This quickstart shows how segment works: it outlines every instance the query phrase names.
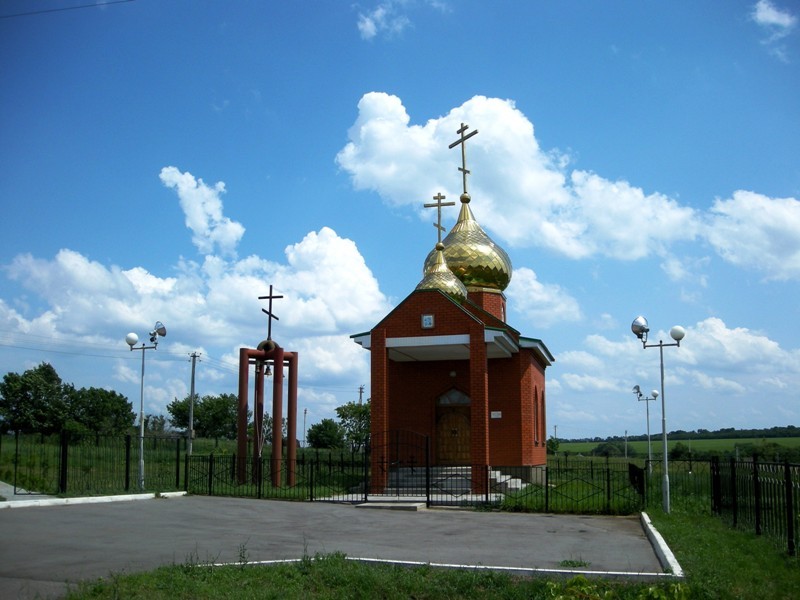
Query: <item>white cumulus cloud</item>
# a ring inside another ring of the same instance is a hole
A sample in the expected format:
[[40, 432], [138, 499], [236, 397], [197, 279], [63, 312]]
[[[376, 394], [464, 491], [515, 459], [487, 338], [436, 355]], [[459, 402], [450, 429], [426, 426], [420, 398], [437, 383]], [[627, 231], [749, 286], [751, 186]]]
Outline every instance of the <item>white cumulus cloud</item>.
[[770, 53], [782, 61], [788, 63], [790, 59], [783, 41], [787, 36], [791, 34], [797, 24], [798, 18], [787, 10], [782, 10], [769, 0], [759, 0], [754, 6], [750, 16], [753, 21], [766, 31], [768, 35], [762, 42], [768, 49]]
[[706, 235], [707, 239], [723, 258], [734, 265], [763, 272], [768, 279], [800, 279], [800, 201], [793, 198], [774, 199], [753, 192], [738, 191], [729, 199], [715, 201], [709, 213], [709, 225]]
[[545, 284], [539, 281], [535, 272], [528, 268], [522, 267], [515, 270], [510, 284], [506, 292], [516, 311], [520, 313], [535, 327], [548, 327], [559, 322], [572, 322], [580, 320], [582, 316], [577, 300], [564, 290], [561, 286], [554, 284]]
[[219, 182], [212, 187], [204, 183], [202, 179], [197, 179], [189, 172], [182, 172], [174, 166], [161, 169], [160, 178], [165, 186], [176, 191], [180, 201], [180, 205], [185, 215], [186, 226], [193, 232], [192, 241], [202, 254], [212, 254], [217, 247], [223, 255], [235, 255], [237, 245], [246, 230], [242, 225], [223, 215], [223, 206], [221, 197], [225, 192], [225, 183]]
[[461, 193], [460, 156], [447, 149], [463, 122], [480, 133], [467, 142], [467, 166], [471, 173], [467, 185], [476, 219], [499, 240], [515, 246], [540, 246], [573, 258], [603, 255], [626, 259], [640, 258], [663, 250], [671, 241], [692, 239], [698, 231], [694, 211], [660, 194], [648, 194], [624, 181], [610, 181], [592, 173], [577, 171], [568, 176], [563, 169], [569, 157], [540, 149], [532, 122], [509, 100], [476, 96], [442, 117], [428, 120], [424, 125], [413, 125], [399, 97], [375, 91], [364, 95], [358, 105], [359, 115], [349, 131], [349, 141], [336, 158], [341, 168], [350, 174], [355, 189], [375, 191], [388, 205], [422, 207], [418, 199], [442, 191], [455, 198]]
[[381, 33], [390, 36], [399, 34], [411, 25], [411, 21], [406, 15], [401, 13], [399, 9], [403, 6], [402, 2], [387, 1], [380, 4], [373, 9], [368, 11], [359, 13], [357, 23], [357, 27], [362, 38], [366, 40], [371, 40]]

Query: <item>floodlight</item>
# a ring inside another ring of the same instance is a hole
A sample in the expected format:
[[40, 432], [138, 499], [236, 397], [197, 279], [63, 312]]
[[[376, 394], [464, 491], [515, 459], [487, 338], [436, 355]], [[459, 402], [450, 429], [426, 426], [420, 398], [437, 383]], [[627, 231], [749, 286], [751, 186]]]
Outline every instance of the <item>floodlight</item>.
[[150, 333], [150, 342], [156, 344], [157, 344], [157, 337], [159, 336], [164, 337], [166, 334], [166, 329], [162, 322], [158, 321], [154, 324], [154, 329]]
[[635, 385], [632, 390], [633, 392], [633, 393], [637, 394], [637, 395], [641, 393], [640, 387], [639, 385]]
[[634, 334], [640, 339], [646, 338], [646, 335], [649, 331], [648, 323], [646, 318], [642, 316], [638, 316], [631, 324], [631, 329]]

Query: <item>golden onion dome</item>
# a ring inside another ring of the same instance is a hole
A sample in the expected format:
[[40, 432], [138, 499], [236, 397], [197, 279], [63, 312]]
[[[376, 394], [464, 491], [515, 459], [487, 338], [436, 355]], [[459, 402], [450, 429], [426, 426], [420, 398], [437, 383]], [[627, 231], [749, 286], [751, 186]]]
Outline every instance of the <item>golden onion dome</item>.
[[[512, 267], [510, 259], [505, 251], [493, 242], [476, 221], [469, 206], [470, 198], [469, 194], [463, 193], [460, 198], [462, 204], [457, 222], [443, 241], [445, 248], [443, 252], [448, 267], [467, 288], [476, 288], [503, 291], [509, 284], [512, 273]], [[437, 259], [435, 250], [428, 255], [425, 264], [425, 272]]]
[[463, 303], [467, 296], [467, 291], [464, 285], [448, 267], [443, 251], [445, 246], [439, 241], [426, 262], [424, 270], [424, 276], [420, 283], [416, 286], [415, 290], [424, 290], [437, 289], [443, 291], [459, 303]]

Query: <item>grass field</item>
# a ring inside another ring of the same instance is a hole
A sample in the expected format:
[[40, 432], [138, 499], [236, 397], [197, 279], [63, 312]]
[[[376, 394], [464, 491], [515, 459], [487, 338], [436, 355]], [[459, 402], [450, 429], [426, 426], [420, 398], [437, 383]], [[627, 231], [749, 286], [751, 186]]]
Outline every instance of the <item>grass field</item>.
[[[716, 451], [721, 452], [734, 452], [737, 446], [741, 447], [748, 444], [757, 445], [765, 442], [774, 443], [789, 448], [800, 448], [800, 437], [783, 437], [781, 438], [743, 438], [721, 439], [675, 440], [668, 440], [668, 447], [671, 451], [678, 443], [688, 447], [693, 451], [700, 452]], [[599, 442], [559, 442], [559, 454], [566, 452], [572, 454], [588, 454], [601, 443]], [[647, 456], [647, 441], [628, 441], [629, 451], [634, 451], [638, 457]], [[662, 440], [659, 434], [653, 434], [651, 440], [653, 456], [661, 454]]]

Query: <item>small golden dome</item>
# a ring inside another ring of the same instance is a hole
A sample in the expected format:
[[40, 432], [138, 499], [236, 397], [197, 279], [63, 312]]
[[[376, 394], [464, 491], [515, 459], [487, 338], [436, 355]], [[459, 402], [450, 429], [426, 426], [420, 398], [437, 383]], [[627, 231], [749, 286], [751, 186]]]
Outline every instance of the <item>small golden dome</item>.
[[424, 271], [424, 275], [422, 281], [416, 286], [415, 290], [422, 290], [437, 289], [443, 291], [459, 303], [463, 303], [467, 296], [467, 291], [464, 285], [448, 267], [443, 251], [446, 247], [440, 241], [426, 261]]
[[[512, 267], [510, 259], [505, 251], [494, 243], [476, 221], [469, 206], [470, 198], [469, 194], [463, 193], [460, 198], [462, 204], [458, 220], [443, 242], [445, 247], [443, 253], [448, 267], [467, 288], [478, 288], [502, 291], [507, 287], [511, 279]], [[425, 272], [436, 259], [436, 251], [431, 251], [425, 262]]]

